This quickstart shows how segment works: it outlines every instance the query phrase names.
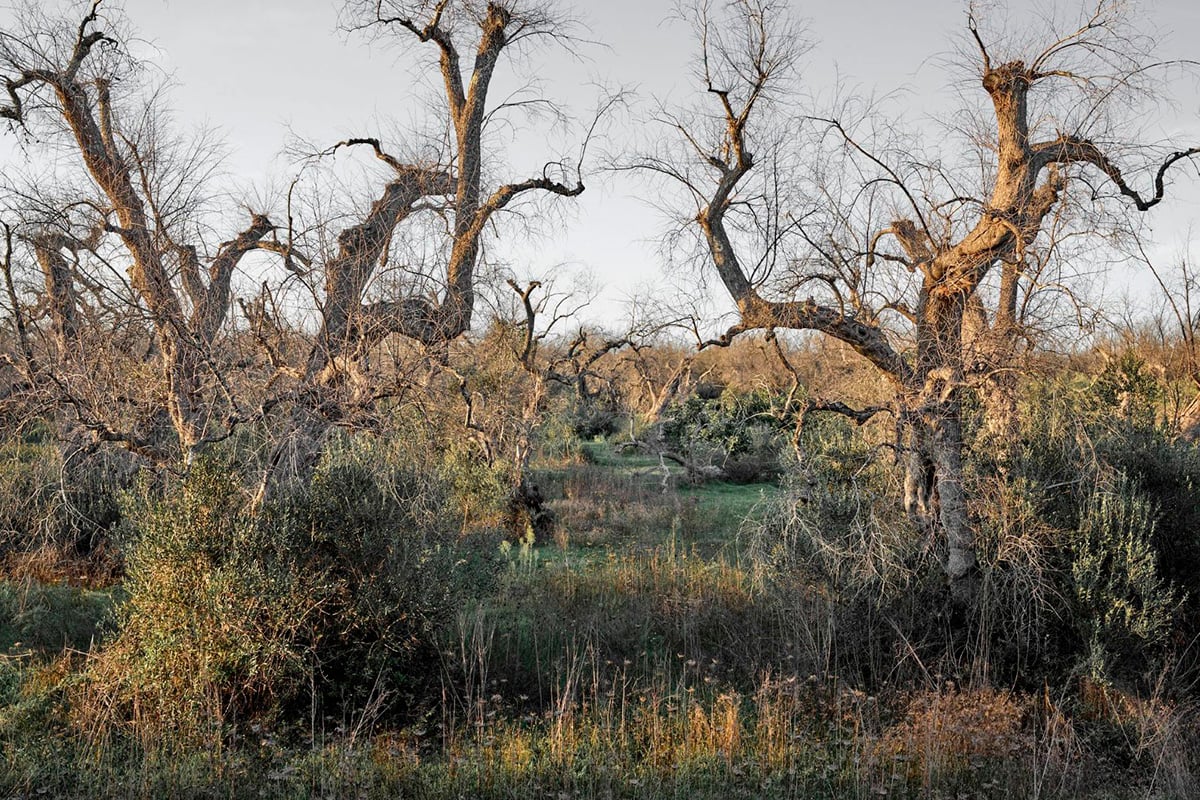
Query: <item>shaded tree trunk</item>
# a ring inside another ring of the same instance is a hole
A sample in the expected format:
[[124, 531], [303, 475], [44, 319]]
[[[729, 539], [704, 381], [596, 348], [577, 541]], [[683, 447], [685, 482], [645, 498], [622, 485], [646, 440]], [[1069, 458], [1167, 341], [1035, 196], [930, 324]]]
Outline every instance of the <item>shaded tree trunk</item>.
[[78, 311], [78, 302], [75, 290], [73, 270], [61, 252], [71, 243], [65, 236], [51, 232], [44, 232], [34, 236], [32, 240], [35, 255], [43, 274], [46, 296], [55, 343], [60, 359], [75, 351], [79, 334]]
[[968, 299], [961, 295], [928, 291], [917, 326], [917, 351], [914, 365], [900, 394], [901, 422], [907, 429], [904, 492], [904, 507], [911, 519], [929, 535], [941, 530], [946, 542], [947, 553], [944, 567], [953, 585], [963, 582], [976, 567], [974, 536], [968, 515], [963, 480], [963, 442], [960, 393], [962, 382], [962, 326]]

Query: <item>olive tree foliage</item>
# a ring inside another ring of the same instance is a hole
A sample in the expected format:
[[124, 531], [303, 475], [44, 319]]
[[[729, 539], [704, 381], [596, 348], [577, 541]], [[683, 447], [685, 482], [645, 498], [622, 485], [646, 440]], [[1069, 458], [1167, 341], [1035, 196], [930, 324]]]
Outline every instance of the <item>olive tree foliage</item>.
[[[664, 109], [657, 119], [674, 135], [634, 163], [679, 190], [703, 256], [736, 306], [736, 322], [716, 343], [753, 329], [815, 330], [845, 343], [890, 379], [905, 469], [904, 504], [911, 518], [928, 532], [941, 534], [950, 585], [969, 597], [977, 552], [963, 484], [962, 394], [984, 340], [1012, 340], [1018, 326], [1017, 311], [1038, 285], [1030, 276], [1057, 251], [1080, 236], [1103, 237], [1127, 211], [1145, 212], [1162, 202], [1173, 167], [1192, 163], [1200, 148], [1139, 141], [1139, 128], [1169, 66], [1155, 62], [1153, 40], [1132, 27], [1137, 19], [1128, 3], [1104, 0], [1073, 16], [1032, 20], [1026, 29], [1001, 35], [972, 12], [966, 16], [967, 108], [950, 108], [952, 131], [932, 152], [922, 153], [917, 137], [865, 110], [865, 100], [844, 101], [833, 114], [795, 108], [803, 38], [787, 16], [786, 4], [769, 0], [703, 1], [692, 12], [699, 49], [695, 75], [703, 93], [690, 109]], [[991, 373], [1020, 367], [1011, 363], [984, 364]]]
[[[206, 443], [225, 437], [243, 417], [213, 350], [230, 311], [232, 277], [241, 260], [270, 234], [274, 227], [266, 215], [254, 212], [241, 231], [215, 235], [205, 227], [213, 144], [202, 136], [189, 141], [173, 134], [169, 117], [144, 69], [127, 49], [127, 28], [120, 14], [97, 1], [76, 16], [57, 16], [34, 2], [18, 8], [0, 33], [0, 117], [34, 160], [45, 153], [50, 165], [30, 165], [27, 180], [17, 183], [18, 168], [5, 171], [12, 180], [5, 188], [5, 288], [19, 346], [19, 362], [28, 384], [46, 389], [55, 403], [67, 407], [96, 440], [117, 442], [160, 461], [187, 460]], [[53, 347], [35, 347], [30, 313], [39, 306], [50, 321]], [[31, 308], [19, 298], [19, 275], [40, 272], [39, 301]], [[113, 362], [124, 359], [129, 370], [144, 358], [153, 364], [153, 375], [120, 371]], [[106, 403], [89, 378], [111, 372]], [[173, 435], [164, 437], [155, 421], [164, 409]], [[104, 330], [133, 353], [104, 347]]]
[[[351, 137], [316, 155], [328, 156], [348, 147], [370, 148], [388, 175], [362, 220], [338, 232], [335, 246], [304, 256], [305, 242], [289, 239], [283, 251], [318, 270], [324, 281], [319, 294], [321, 326], [305, 365], [285, 372], [293, 378], [293, 410], [286, 431], [271, 453], [260, 496], [307, 479], [330, 427], [344, 421], [348, 411], [381, 394], [363, 377], [363, 360], [384, 338], [395, 335], [415, 343], [431, 367], [446, 360], [447, 344], [470, 331], [481, 286], [480, 268], [488, 237], [499, 229], [500, 215], [537, 196], [574, 197], [583, 192], [582, 174], [588, 143], [600, 118], [620, 97], [602, 100], [573, 160], [549, 157], [540, 173], [507, 180], [494, 178], [502, 160], [494, 129], [511, 111], [553, 105], [545, 98], [492, 97], [492, 86], [507, 56], [521, 56], [557, 45], [571, 49], [570, 23], [547, 5], [522, 0], [407, 2], [351, 0], [343, 8], [344, 26], [351, 32], [396, 42], [404, 49], [429, 54], [440, 90], [428, 128], [415, 138], [425, 143], [424, 153], [414, 160], [396, 157], [375, 137]], [[403, 274], [385, 298], [369, 296], [380, 266], [399, 261]]]

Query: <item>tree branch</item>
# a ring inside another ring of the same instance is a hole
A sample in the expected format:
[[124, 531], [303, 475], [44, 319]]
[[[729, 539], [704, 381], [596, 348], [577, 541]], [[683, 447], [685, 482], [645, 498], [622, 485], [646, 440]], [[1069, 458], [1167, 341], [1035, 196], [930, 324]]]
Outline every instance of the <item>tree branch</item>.
[[1128, 185], [1119, 168], [1093, 141], [1065, 134], [1055, 140], [1036, 144], [1032, 148], [1040, 168], [1055, 163], [1061, 164], [1082, 163], [1090, 164], [1099, 169], [1110, 179], [1122, 195], [1132, 200], [1139, 211], [1146, 211], [1162, 201], [1165, 189], [1165, 175], [1168, 169], [1179, 161], [1200, 154], [1200, 147], [1193, 147], [1170, 154], [1157, 169], [1154, 179], [1154, 195], [1147, 198]]

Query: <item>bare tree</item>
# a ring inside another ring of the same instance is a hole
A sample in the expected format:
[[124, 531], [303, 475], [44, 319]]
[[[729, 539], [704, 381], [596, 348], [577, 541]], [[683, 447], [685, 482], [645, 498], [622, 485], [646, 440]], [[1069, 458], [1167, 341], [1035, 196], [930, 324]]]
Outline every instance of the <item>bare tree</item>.
[[273, 225], [264, 214], [252, 214], [248, 226], [209, 252], [203, 248], [192, 213], [209, 154], [201, 147], [183, 153], [167, 131], [165, 113], [140, 77], [138, 64], [125, 50], [121, 21], [97, 0], [80, 20], [54, 18], [32, 3], [18, 12], [15, 29], [0, 31], [0, 62], [6, 94], [0, 118], [68, 147], [90, 186], [81, 188], [71, 204], [74, 216], [63, 209], [53, 228], [43, 225], [26, 236], [43, 273], [58, 345], [63, 349], [74, 348], [77, 338], [75, 277], [64, 254], [97, 253], [113, 240], [128, 266], [129, 280], [152, 325], [155, 356], [161, 366], [163, 402], [177, 441], [169, 448], [131, 429], [114, 427], [98, 416], [80, 419], [100, 439], [117, 442], [167, 461], [181, 456], [186, 463], [203, 444], [226, 436], [239, 415], [231, 409], [226, 420], [213, 420], [212, 392], [226, 391], [209, 356], [230, 308], [232, 276], [241, 259], [271, 233]]
[[[472, 343], [469, 359], [472, 373], [491, 373], [492, 383], [485, 392], [463, 371], [455, 373], [466, 410], [465, 423], [484, 447], [489, 457], [506, 456], [510, 481], [507, 502], [507, 525], [517, 536], [531, 531], [538, 540], [550, 532], [551, 515], [543, 506], [542, 494], [531, 475], [530, 465], [535, 454], [536, 438], [554, 398], [565, 396], [578, 405], [589, 401], [588, 379], [598, 378], [597, 367], [608, 357], [628, 346], [629, 336], [590, 336], [582, 327], [569, 339], [562, 337], [563, 329], [576, 321], [589, 301], [571, 292], [556, 292], [550, 284], [535, 280], [521, 284], [510, 278], [507, 282], [516, 304], [496, 317], [486, 340]], [[489, 416], [491, 424], [480, 424]]]
[[[351, 137], [320, 154], [331, 155], [344, 147], [369, 146], [391, 176], [363, 220], [341, 231], [333, 254], [305, 259], [324, 275], [321, 328], [294, 395], [298, 401], [289, 433], [274, 451], [259, 496], [269, 493], [273, 484], [303, 482], [320, 452], [320, 442], [334, 420], [326, 410], [345, 407], [330, 394], [344, 388], [345, 378], [356, 373], [363, 357], [385, 338], [394, 334], [438, 350], [470, 330], [480, 281], [478, 269], [486, 235], [501, 214], [534, 194], [574, 197], [584, 191], [581, 175], [588, 142], [599, 119], [620, 97], [603, 100], [584, 135], [575, 161], [549, 160], [539, 174], [519, 180], [488, 182], [485, 168], [489, 122], [526, 102], [494, 101], [488, 96], [504, 53], [540, 43], [570, 43], [565, 22], [544, 5], [530, 2], [383, 2], [348, 2], [345, 11], [349, 30], [430, 46], [443, 92], [438, 107], [443, 116], [433, 127], [446, 130], [446, 144], [430, 163], [411, 163], [387, 152], [376, 137]], [[406, 220], [434, 216], [445, 226], [424, 228], [421, 252], [407, 266], [411, 276], [395, 298], [369, 299], [367, 290], [380, 265], [397, 258], [396, 243], [404, 238], [398, 231]], [[299, 252], [290, 242], [280, 250], [289, 255]]]
[[[1161, 293], [1161, 300], [1164, 308], [1155, 321], [1159, 336], [1159, 344], [1165, 349], [1173, 346], [1180, 353], [1182, 371], [1194, 389], [1200, 389], [1200, 343], [1197, 332], [1200, 321], [1200, 279], [1188, 253], [1180, 257], [1176, 268], [1169, 271], [1157, 265], [1139, 240], [1137, 257], [1153, 276]], [[1175, 413], [1171, 421], [1179, 436], [1188, 441], [1200, 441], [1200, 394], [1195, 394], [1185, 406], [1177, 399]]]
[[[445, 265], [444, 292], [436, 311], [429, 309], [400, 332], [426, 342], [450, 340], [469, 329], [476, 290], [475, 272], [485, 229], [496, 214], [528, 192], [545, 192], [565, 196], [579, 195], [584, 189], [580, 174], [583, 153], [577, 163], [548, 162], [540, 175], [500, 184], [489, 191], [484, 184], [485, 134], [488, 123], [499, 106], [489, 102], [489, 92], [503, 53], [538, 41], [569, 42], [565, 22], [542, 3], [513, 1], [480, 3], [447, 0], [429, 1], [360, 0], [346, 5], [352, 29], [411, 38], [436, 50], [452, 147], [446, 170], [452, 176], [451, 231]], [[464, 48], [474, 52], [468, 69], [464, 69]]]
[[[920, 158], [913, 140], [847, 103], [835, 115], [787, 115], [780, 100], [800, 54], [798, 33], [786, 21], [784, 5], [773, 0], [734, 0], [721, 16], [711, 2], [700, 3], [694, 15], [700, 46], [698, 75], [712, 111], [663, 112], [659, 118], [678, 133], [679, 147], [652, 153], [635, 164], [681, 185], [694, 203], [694, 221], [709, 260], [737, 308], [737, 323], [715, 343], [724, 344], [745, 330], [783, 328], [816, 330], [844, 342], [890, 379], [905, 440], [905, 507], [917, 523], [946, 537], [945, 569], [954, 587], [969, 596], [977, 551], [964, 493], [961, 391], [965, 383], [964, 322], [986, 278], [1001, 271], [998, 307], [984, 314], [983, 323], [1011, 337], [1021, 283], [1031, 254], [1052, 249], [1064, 230], [1095, 231], [1118, 204], [1146, 212], [1163, 200], [1169, 168], [1200, 153], [1200, 149], [1135, 144], [1130, 130], [1135, 104], [1155, 89], [1150, 41], [1130, 30], [1125, 4], [1103, 1], [1065, 28], [1052, 20], [1001, 45], [992, 45], [972, 14], [968, 28], [987, 105], [977, 110], [988, 131], [963, 143], [970, 170], [954, 169], [955, 153]], [[1148, 173], [1149, 194], [1126, 179], [1127, 164]]]

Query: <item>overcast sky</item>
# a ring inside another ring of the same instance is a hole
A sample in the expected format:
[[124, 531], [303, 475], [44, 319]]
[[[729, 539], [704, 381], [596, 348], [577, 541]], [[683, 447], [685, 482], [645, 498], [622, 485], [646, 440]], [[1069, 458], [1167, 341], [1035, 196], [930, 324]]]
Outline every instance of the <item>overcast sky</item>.
[[[250, 185], [289, 178], [295, 167], [277, 156], [292, 133], [326, 145], [352, 135], [387, 135], [390, 119], [403, 123], [419, 113], [422, 88], [412, 81], [415, 50], [377, 44], [338, 31], [338, 0], [124, 0], [126, 12], [145, 42], [144, 51], [175, 83], [171, 96], [181, 124], [206, 123], [217, 128], [232, 151], [227, 171]], [[965, 31], [966, 5], [958, 0], [844, 0], [792, 4], [797, 17], [805, 21], [814, 48], [804, 62], [805, 82], [816, 92], [840, 79], [870, 94], [900, 92], [890, 107], [920, 125], [921, 115], [955, 107], [949, 85], [963, 76], [947, 70], [944, 60]], [[687, 63], [695, 48], [687, 25], [672, 17], [673, 0], [567, 0], [562, 4], [587, 23], [586, 36], [604, 45], [582, 45], [580, 60], [553, 50], [524, 64], [545, 78], [545, 92], [585, 117], [596, 95], [592, 82], [636, 88], [643, 99], [657, 96], [684, 103], [692, 92]], [[595, 176], [563, 223], [532, 248], [519, 246], [507, 254], [520, 274], [536, 277], [551, 273], [560, 262], [591, 272], [606, 288], [601, 308], [605, 316], [615, 316], [620, 299], [657, 280], [662, 273], [655, 247], [665, 220], [637, 195], [646, 191], [632, 177]], [[1196, 0], [1145, 0], [1140, 14], [1162, 33], [1162, 57], [1200, 59], [1200, 2]], [[1156, 217], [1155, 231], [1164, 251], [1179, 252], [1190, 221], [1200, 220], [1200, 183], [1194, 171], [1177, 179], [1186, 189]], [[1180, 117], [1169, 124], [1200, 137], [1200, 95], [1192, 81], [1181, 98]], [[1030, 2], [990, 3], [993, 22], [1022, 16]], [[545, 143], [517, 140], [513, 159], [536, 164]]]

